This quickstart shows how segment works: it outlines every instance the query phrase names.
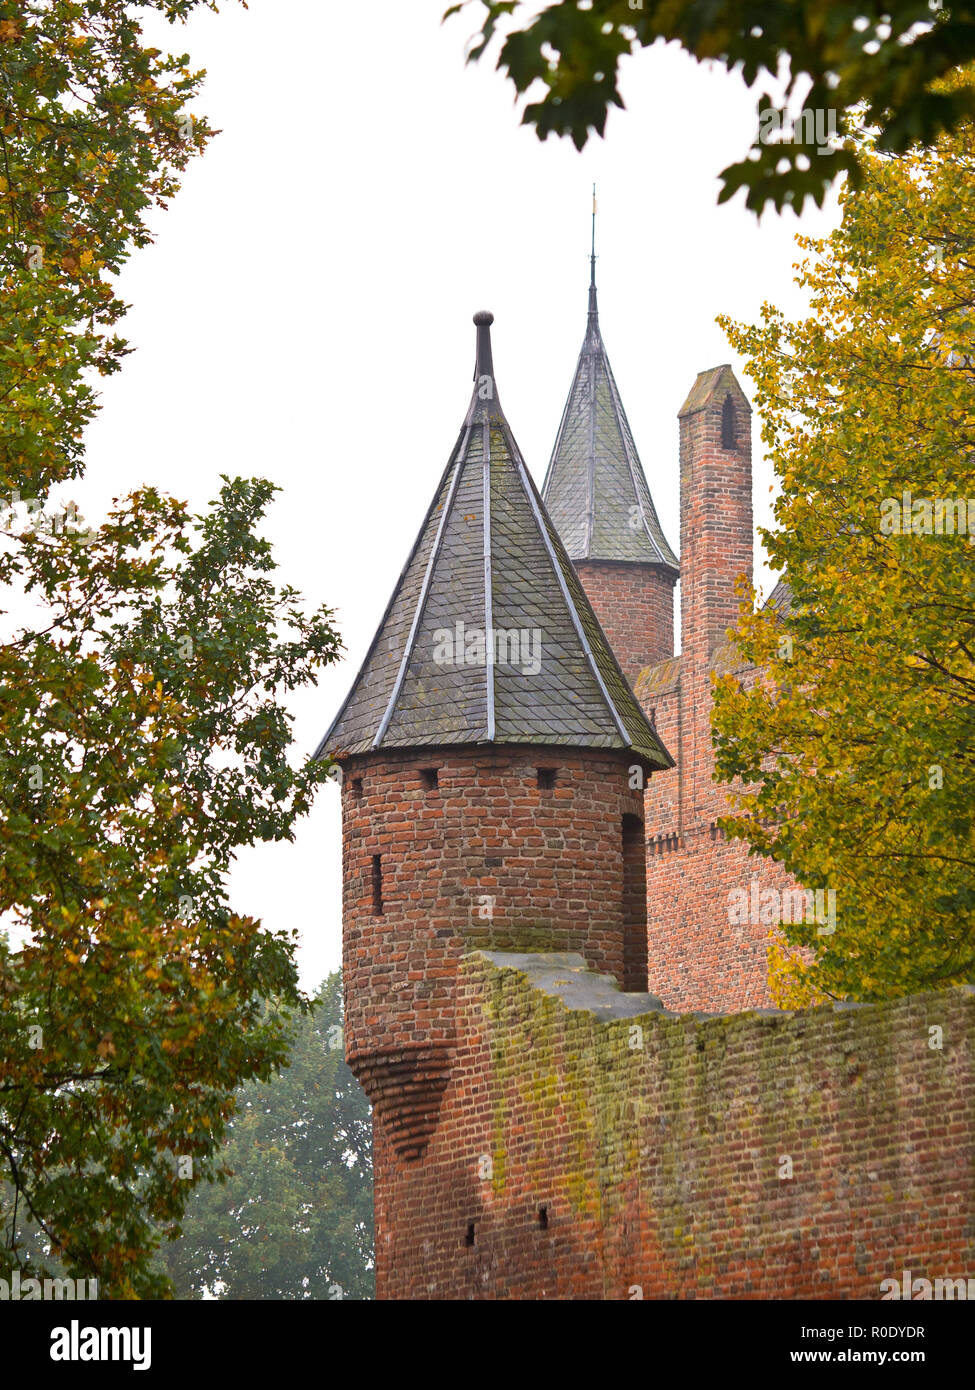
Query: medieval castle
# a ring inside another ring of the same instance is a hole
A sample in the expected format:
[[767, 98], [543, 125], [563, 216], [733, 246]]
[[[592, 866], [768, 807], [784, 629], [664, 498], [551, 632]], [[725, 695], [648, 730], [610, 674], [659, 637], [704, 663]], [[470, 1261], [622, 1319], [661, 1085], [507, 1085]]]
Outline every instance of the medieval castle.
[[[730, 922], [729, 899], [752, 883], [787, 888], [787, 875], [721, 834], [709, 725], [711, 672], [729, 670], [750, 681], [726, 635], [737, 619], [736, 576], [752, 574], [751, 407], [728, 365], [700, 373], [680, 411], [680, 560], [664, 536], [601, 337], [593, 267], [586, 334], [540, 496], [499, 403], [487, 313], [478, 313], [474, 392], [457, 441], [360, 673], [318, 751], [342, 767], [346, 1056], [374, 1106], [377, 1296], [391, 1298], [881, 1297], [881, 1282], [908, 1269], [928, 1278], [975, 1270], [975, 1069], [971, 988], [873, 1006], [839, 1005], [793, 1014], [768, 1007], [765, 925]], [[682, 652], [674, 655], [674, 586], [680, 578]], [[790, 595], [781, 582], [768, 601], [784, 610]], [[944, 1047], [928, 1047], [932, 1024], [943, 1029]]]

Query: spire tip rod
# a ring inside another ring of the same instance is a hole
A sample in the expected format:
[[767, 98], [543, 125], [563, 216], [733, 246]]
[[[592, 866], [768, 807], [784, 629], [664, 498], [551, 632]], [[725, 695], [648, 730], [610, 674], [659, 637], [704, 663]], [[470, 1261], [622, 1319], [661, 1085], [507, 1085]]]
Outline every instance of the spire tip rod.
[[593, 183], [592, 229], [591, 258], [591, 285], [595, 287], [595, 227], [597, 206], [596, 195], [596, 184]]

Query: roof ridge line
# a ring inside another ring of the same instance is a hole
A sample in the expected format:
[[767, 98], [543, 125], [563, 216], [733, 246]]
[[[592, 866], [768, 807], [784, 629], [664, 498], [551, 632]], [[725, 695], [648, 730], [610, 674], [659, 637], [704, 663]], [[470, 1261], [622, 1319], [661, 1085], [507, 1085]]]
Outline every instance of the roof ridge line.
[[[597, 394], [596, 380], [597, 370], [597, 353], [595, 348], [587, 353], [584, 345], [583, 354], [589, 361], [589, 390], [590, 402], [589, 434], [587, 451], [588, 459], [587, 523], [586, 554], [591, 552], [594, 532], [595, 510], [595, 490], [596, 462], [595, 458]], [[588, 345], [592, 332], [592, 324], [590, 320], [586, 343]], [[597, 325], [596, 336], [601, 344]]]
[[457, 452], [454, 476], [446, 499], [435, 539], [432, 548], [401, 661], [384, 715], [372, 744], [373, 749], [379, 748], [391, 721], [396, 700], [399, 694], [412, 653], [429, 592], [436, 560], [439, 554], [447, 522], [458, 489], [471, 432], [471, 424], [466, 424], [463, 441]]
[[495, 647], [493, 629], [493, 600], [492, 587], [493, 581], [491, 547], [491, 461], [490, 422], [486, 417], [482, 422], [483, 533], [484, 576], [485, 590], [484, 605], [485, 609], [486, 649], [485, 656], [487, 741], [494, 743], [496, 730], [495, 709]]

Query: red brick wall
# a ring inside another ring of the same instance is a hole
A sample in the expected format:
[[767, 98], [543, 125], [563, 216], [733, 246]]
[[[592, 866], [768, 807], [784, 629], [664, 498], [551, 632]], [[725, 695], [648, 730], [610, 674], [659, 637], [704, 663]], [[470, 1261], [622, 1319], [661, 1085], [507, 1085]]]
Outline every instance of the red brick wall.
[[[459, 975], [458, 1045], [439, 1125], [421, 1161], [403, 1162], [376, 1126], [377, 1293], [384, 1298], [880, 1298], [882, 1280], [909, 1268], [916, 1278], [975, 1275], [975, 989], [858, 1008], [699, 1020], [652, 1014], [605, 1023], [529, 986], [523, 974], [469, 955]], [[944, 1030], [941, 1051], [929, 1047], [933, 1024]]]
[[[722, 412], [727, 391], [722, 387], [702, 407], [681, 415], [681, 578], [682, 652], [678, 663], [636, 682], [637, 695], [678, 765], [650, 780], [645, 799], [648, 858], [648, 987], [674, 1010], [728, 1011], [768, 1005], [767, 950], [770, 925], [761, 921], [729, 922], [733, 890], [788, 888], [794, 883], [775, 862], [749, 856], [744, 843], [726, 840], [716, 823], [728, 810], [725, 791], [713, 782], [714, 754], [711, 736], [711, 676], [715, 655], [726, 643], [726, 630], [736, 622], [739, 602], [733, 589], [738, 574], [752, 575], [750, 411], [737, 386], [731, 394], [736, 416], [736, 449], [722, 448]], [[755, 680], [755, 671], [743, 668], [736, 673], [744, 681]]]
[[[595, 968], [622, 980], [624, 943], [623, 815], [642, 815], [642, 796], [627, 786], [633, 755], [538, 747], [435, 750], [378, 753], [348, 760], [343, 766], [343, 950], [346, 1057], [405, 1154], [418, 1154], [436, 1120], [457, 1037], [454, 1007], [458, 961], [471, 945], [501, 949], [578, 951]], [[382, 916], [374, 911], [374, 865], [378, 855], [382, 872]], [[553, 789], [539, 788], [537, 768], [556, 769]], [[437, 768], [437, 788], [426, 786], [422, 770]]]
[[[744, 923], [730, 920], [734, 889], [750, 893], [753, 879], [758, 891], [793, 888], [796, 882], [775, 862], [749, 855], [745, 842], [727, 840], [716, 823], [728, 810], [725, 790], [711, 780], [714, 764], [710, 733], [710, 673], [704, 672], [706, 701], [684, 688], [689, 680], [681, 666], [680, 687], [661, 694], [642, 684], [638, 691], [643, 707], [655, 717], [656, 726], [678, 766], [651, 778], [644, 798], [647, 842], [648, 987], [671, 1009], [725, 1012], [769, 1005], [767, 955], [770, 924], [761, 922], [761, 911]], [[741, 670], [738, 677], [747, 683], [755, 679], [755, 671]]]
[[655, 691], [647, 692], [639, 682], [635, 692], [648, 717], [676, 763], [675, 767], [654, 774], [647, 785], [644, 800], [648, 856], [658, 852], [660, 840], [673, 838], [680, 829], [681, 741], [679, 690], [674, 688], [662, 693]]
[[794, 883], [779, 865], [767, 860], [749, 857], [744, 843], [726, 840], [720, 831], [701, 829], [688, 832], [673, 849], [665, 840], [648, 860], [648, 988], [673, 1010], [733, 1011], [770, 1005], [767, 952], [771, 926], [750, 918], [744, 923], [729, 921], [733, 890], [743, 889], [750, 894], [753, 879], [760, 892], [773, 887], [784, 889]]
[[622, 989], [628, 992], [645, 992], [647, 988], [647, 893], [645, 827], [641, 817], [630, 814], [623, 817], [622, 840], [623, 854], [624, 938]]
[[625, 675], [632, 685], [640, 670], [674, 654], [674, 579], [657, 567], [646, 564], [579, 560], [574, 565], [592, 606]]

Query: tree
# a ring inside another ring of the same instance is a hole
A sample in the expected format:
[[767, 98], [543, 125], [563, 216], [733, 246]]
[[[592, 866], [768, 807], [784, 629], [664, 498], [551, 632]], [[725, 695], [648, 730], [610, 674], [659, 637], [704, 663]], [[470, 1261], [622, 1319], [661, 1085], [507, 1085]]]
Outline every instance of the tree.
[[[528, 22], [505, 33], [496, 65], [507, 73], [520, 95], [539, 81], [548, 90], [526, 106], [522, 118], [543, 140], [551, 133], [569, 136], [580, 151], [594, 131], [602, 136], [609, 107], [624, 105], [618, 86], [621, 58], [659, 40], [676, 41], [697, 60], [716, 60], [741, 73], [750, 87], [787, 65], [786, 99], [777, 106], [763, 92], [758, 101], [759, 129], [747, 157], [723, 170], [720, 203], [744, 186], [747, 206], [759, 212], [770, 201], [779, 210], [787, 203], [799, 210], [808, 196], [820, 206], [831, 183], [845, 170], [855, 182], [861, 173], [856, 144], [844, 148], [851, 113], [862, 104], [868, 121], [880, 128], [878, 148], [903, 152], [917, 140], [927, 144], [975, 112], [975, 87], [969, 82], [944, 91], [937, 80], [975, 56], [975, 4], [961, 0], [944, 8], [933, 0], [884, 0], [880, 3], [837, 4], [834, 0], [669, 0], [553, 0]], [[839, 112], [834, 140], [819, 139], [810, 158], [811, 137], [794, 144], [787, 108], [791, 97], [812, 113]], [[468, 58], [478, 60], [485, 54], [505, 17], [524, 15], [524, 0], [475, 0], [486, 11]], [[473, 0], [462, 0], [448, 8], [444, 18], [466, 9]]]
[[[177, 1224], [193, 1185], [213, 1173], [238, 1086], [254, 1077], [265, 1079], [286, 1060], [292, 1017], [308, 1005], [297, 988], [293, 933], [269, 932], [230, 904], [226, 874], [239, 847], [289, 837], [329, 769], [307, 759], [291, 767], [291, 719], [281, 700], [339, 654], [327, 607], [305, 616], [294, 590], [274, 584], [275, 561], [258, 531], [275, 487], [261, 480], [224, 479], [219, 496], [202, 516], [148, 488], [119, 501], [104, 526], [83, 528], [75, 507], [48, 504], [54, 485], [83, 472], [82, 432], [98, 406], [91, 373], [115, 371], [128, 347], [108, 332], [125, 311], [106, 276], [149, 239], [144, 215], [175, 192], [179, 172], [211, 132], [185, 111], [203, 76], [142, 43], [137, 6], [92, 0], [0, 1], [2, 222], [0, 256], [4, 313], [0, 318], [0, 477], [6, 493], [0, 523], [0, 578], [8, 610], [0, 660], [0, 967], [0, 1274], [54, 1270], [99, 1281], [101, 1297], [155, 1296], [167, 1290], [151, 1259], [158, 1240]], [[157, 0], [149, 5], [172, 21], [186, 18], [198, 0]], [[21, 1242], [25, 1219], [40, 1234]]]
[[[0, 797], [0, 909], [11, 913], [28, 942], [19, 952], [0, 942], [0, 1152], [24, 1208], [43, 1227], [71, 1275], [98, 1278], [107, 1297], [158, 1291], [148, 1268], [155, 1230], [177, 1220], [192, 1182], [210, 1174], [238, 1086], [251, 1075], [264, 1078], [285, 1059], [289, 1010], [302, 1005], [295, 983], [294, 934], [272, 933], [231, 909], [225, 880], [236, 850], [261, 840], [288, 838], [326, 772], [322, 764], [288, 765], [292, 721], [277, 696], [308, 681], [337, 650], [327, 611], [305, 618], [293, 590], [274, 588], [269, 546], [254, 533], [274, 488], [268, 483], [227, 480], [214, 510], [194, 524], [182, 505], [143, 491], [115, 513], [83, 550], [74, 536], [20, 536], [17, 560], [45, 607], [44, 625], [25, 630], [0, 649], [4, 697], [0, 718], [4, 783]], [[264, 1017], [262, 998], [281, 998], [281, 1016]], [[1, 1259], [17, 1261], [15, 1220]]]
[[168, 204], [190, 159], [203, 151], [214, 131], [190, 110], [205, 74], [191, 71], [187, 55], [168, 55], [144, 44], [138, 15], [155, 10], [174, 23], [201, 6], [215, 10], [214, 0], [148, 0], [140, 5], [99, 0], [0, 0], [0, 207], [0, 275], [3, 297], [0, 344], [0, 491], [44, 500], [52, 483], [77, 476], [82, 470], [83, 432], [98, 407], [93, 375], [117, 372], [129, 347], [112, 330], [126, 310], [108, 276], [118, 273], [133, 249], [150, 243], [147, 212]]
[[221, 1160], [234, 1176], [196, 1189], [183, 1219], [181, 1237], [164, 1251], [165, 1266], [181, 1298], [197, 1298], [206, 1293], [229, 1299], [310, 1299], [371, 1298], [374, 1292], [371, 1133], [371, 1112], [365, 1096], [343, 1059], [341, 978], [338, 972], [325, 979], [318, 993], [316, 1011], [297, 1020], [289, 1067], [267, 1084], [252, 1083], [241, 1090]]
[[872, 1000], [975, 980], [975, 487], [975, 204], [975, 132], [970, 124], [905, 157], [886, 156], [862, 135], [863, 186], [845, 194], [842, 225], [826, 242], [799, 241], [809, 254], [797, 281], [812, 290], [812, 315], [793, 325], [767, 305], [761, 326], [726, 325], [733, 346], [749, 358], [765, 440], [782, 492], [775, 505], [777, 529], [763, 532], [772, 567], [786, 573], [793, 597], [790, 612], [744, 610], [734, 640], [764, 674], [747, 690], [727, 675], [716, 683], [713, 723], [719, 778], [742, 779], [726, 829], [745, 838], [757, 853], [779, 860], [808, 888], [835, 891], [836, 932], [809, 922], [785, 925], [774, 977], [781, 1001], [797, 1004], [824, 997]]

